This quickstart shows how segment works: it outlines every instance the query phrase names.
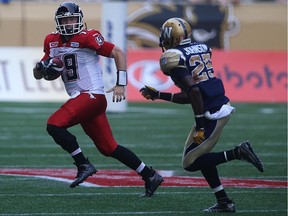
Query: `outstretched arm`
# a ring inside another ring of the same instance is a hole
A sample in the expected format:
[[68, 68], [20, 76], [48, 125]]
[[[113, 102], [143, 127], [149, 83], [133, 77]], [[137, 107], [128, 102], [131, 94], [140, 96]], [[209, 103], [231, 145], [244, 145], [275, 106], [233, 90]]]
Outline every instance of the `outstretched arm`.
[[182, 92], [175, 93], [165, 92], [158, 91], [158, 90], [152, 87], [145, 85], [145, 87], [141, 88], [140, 91], [143, 97], [144, 97], [148, 100], [153, 100], [159, 99], [175, 103], [182, 104], [188, 104], [189, 102], [189, 101], [186, 95]]
[[116, 85], [112, 88], [106, 91], [108, 93], [113, 92], [113, 102], [121, 102], [121, 101], [126, 99], [125, 91], [125, 87], [127, 84], [127, 72], [126, 57], [125, 53], [121, 50], [121, 48], [115, 45], [111, 53], [110, 57], [114, 58], [115, 63], [117, 71], [117, 80]]

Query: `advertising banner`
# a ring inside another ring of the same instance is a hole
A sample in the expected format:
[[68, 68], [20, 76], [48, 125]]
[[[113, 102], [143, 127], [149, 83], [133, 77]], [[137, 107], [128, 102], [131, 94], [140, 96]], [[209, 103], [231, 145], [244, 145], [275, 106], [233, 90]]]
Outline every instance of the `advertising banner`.
[[[276, 102], [287, 103], [287, 51], [227, 51], [213, 50], [212, 61], [214, 67], [215, 75], [223, 80], [226, 89], [226, 93], [233, 102], [267, 102], [272, 103]], [[60, 78], [54, 81], [36, 80], [34, 79], [32, 70], [36, 62], [42, 57], [43, 53], [41, 48], [32, 48], [2, 47], [0, 50], [0, 101], [23, 101], [27, 102], [32, 101], [64, 101], [68, 99], [64, 87]], [[170, 77], [166, 76], [160, 71], [159, 60], [161, 53], [161, 49], [142, 49], [140, 50], [128, 50], [128, 77], [127, 96], [128, 102], [141, 101], [148, 101], [139, 94], [139, 89], [145, 85], [149, 85], [161, 91], [174, 92], [180, 91], [173, 83]], [[105, 86], [106, 91], [109, 88]]]
[[7, 47], [2, 47], [0, 50], [0, 101], [16, 101], [25, 102], [29, 101], [33, 102], [40, 101], [64, 101], [69, 98], [65, 91], [64, 86], [60, 78], [54, 81], [36, 80], [33, 75], [33, 68], [37, 62], [41, 59], [44, 54], [41, 48], [29, 48]]
[[[276, 52], [268, 51], [232, 51], [214, 50], [212, 56], [212, 62], [214, 66], [215, 75], [223, 80], [226, 89], [226, 93], [233, 102], [287, 102], [287, 52], [283, 51]], [[145, 85], [149, 85], [161, 91], [174, 92], [178, 92], [179, 90], [173, 83], [170, 78], [166, 76], [160, 71], [159, 62], [159, 58], [161, 54], [161, 50], [147, 50], [130, 50], [128, 58], [129, 67], [128, 70], [130, 84], [128, 89], [129, 97], [129, 101], [146, 101], [139, 93], [139, 89]]]

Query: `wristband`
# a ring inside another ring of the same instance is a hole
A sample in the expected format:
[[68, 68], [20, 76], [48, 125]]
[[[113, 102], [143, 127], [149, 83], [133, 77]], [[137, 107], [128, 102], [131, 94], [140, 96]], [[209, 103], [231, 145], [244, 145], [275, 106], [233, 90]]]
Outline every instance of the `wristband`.
[[196, 127], [197, 131], [198, 130], [202, 128], [204, 128], [204, 123], [205, 125], [204, 120], [205, 122], [204, 115], [195, 115]]
[[174, 93], [161, 92], [161, 94], [159, 90], [158, 97], [158, 98], [164, 100], [168, 101], [172, 101], [174, 96]]
[[174, 94], [175, 93], [171, 93], [171, 97], [170, 101], [173, 102]]
[[127, 72], [123, 70], [119, 70], [118, 72], [117, 70], [117, 80], [116, 85], [119, 86], [126, 86], [127, 84]]

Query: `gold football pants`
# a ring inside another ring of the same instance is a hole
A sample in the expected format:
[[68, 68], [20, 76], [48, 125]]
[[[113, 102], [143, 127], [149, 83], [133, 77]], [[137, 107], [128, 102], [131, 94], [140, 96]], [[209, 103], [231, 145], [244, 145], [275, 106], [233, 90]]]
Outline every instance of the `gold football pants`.
[[227, 116], [217, 120], [212, 120], [209, 122], [213, 123], [213, 121], [216, 121], [216, 124], [214, 123], [215, 126], [212, 127], [214, 127], [210, 133], [211, 134], [205, 134], [206, 138], [204, 142], [191, 149], [187, 152], [187, 149], [192, 145], [196, 145], [193, 140], [193, 135], [195, 131], [195, 124], [192, 128], [189, 134], [185, 143], [182, 159], [182, 164], [184, 169], [188, 167], [199, 157], [204, 154], [208, 153], [213, 149], [221, 135], [223, 129], [229, 120], [231, 115], [231, 114]]

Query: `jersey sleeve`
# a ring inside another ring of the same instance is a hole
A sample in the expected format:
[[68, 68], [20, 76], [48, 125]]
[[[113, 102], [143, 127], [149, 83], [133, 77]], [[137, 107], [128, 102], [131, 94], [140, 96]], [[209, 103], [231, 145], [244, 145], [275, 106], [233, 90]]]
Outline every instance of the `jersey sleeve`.
[[50, 34], [46, 36], [44, 41], [44, 45], [43, 52], [46, 54], [42, 57], [41, 61], [46, 59], [48, 58], [50, 53], [50, 48], [49, 46], [50, 36], [51, 38]]
[[98, 54], [106, 57], [109, 57], [115, 45], [112, 43], [105, 41], [104, 43], [97, 51]]
[[176, 50], [168, 50], [161, 55], [160, 60], [160, 66], [161, 72], [162, 70], [164, 74], [169, 76], [171, 75], [171, 71], [175, 69], [176, 68], [186, 68], [186, 66], [184, 64], [184, 60], [182, 56], [180, 55], [182, 54], [180, 51]]
[[98, 54], [107, 57], [109, 57], [115, 45], [112, 43], [105, 41], [104, 37], [102, 35], [99, 31], [94, 30], [90, 30], [88, 34], [87, 46], [92, 49], [96, 51], [97, 53]]

